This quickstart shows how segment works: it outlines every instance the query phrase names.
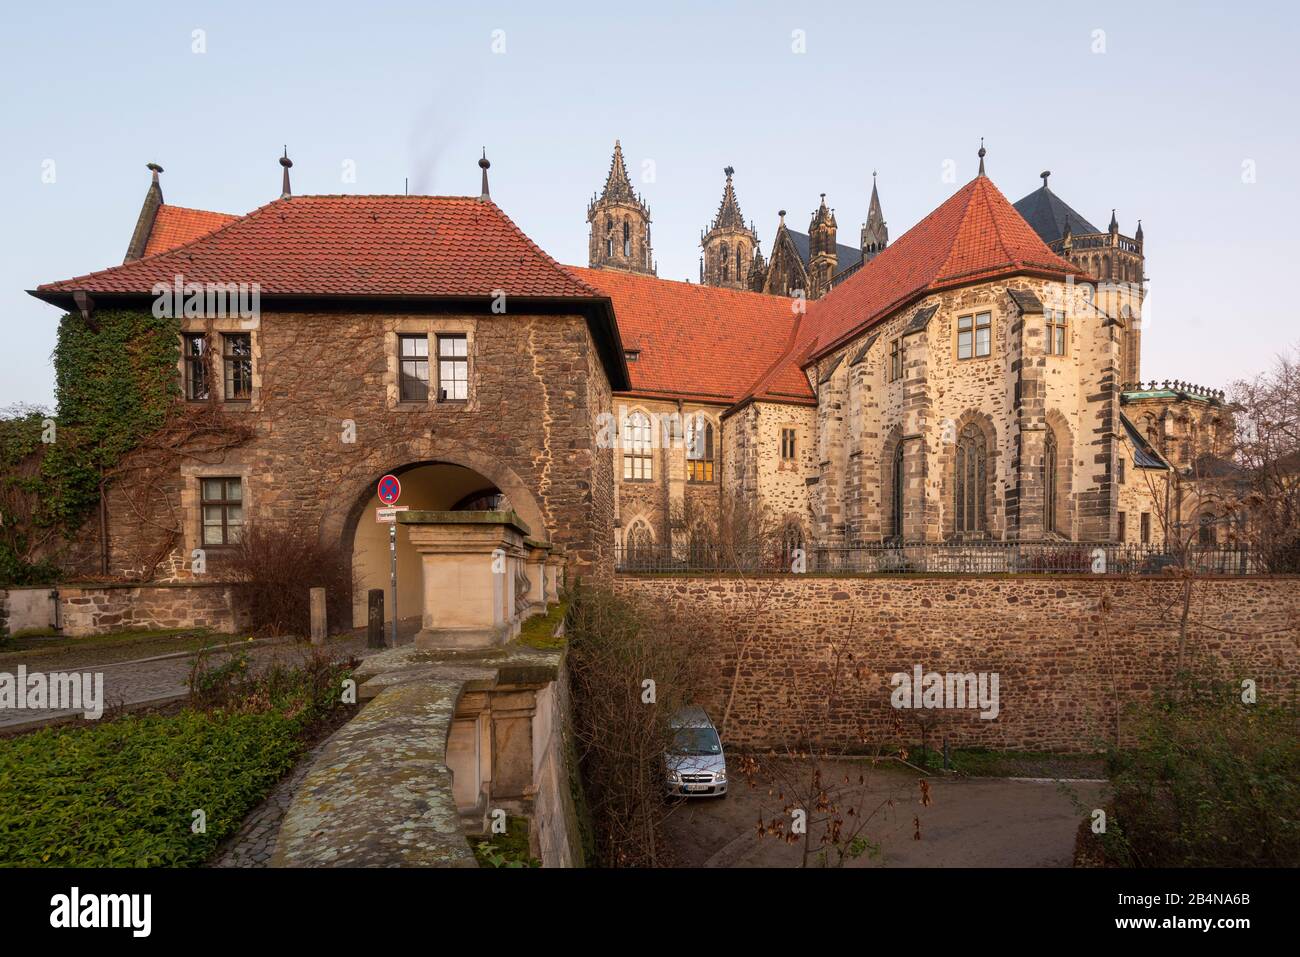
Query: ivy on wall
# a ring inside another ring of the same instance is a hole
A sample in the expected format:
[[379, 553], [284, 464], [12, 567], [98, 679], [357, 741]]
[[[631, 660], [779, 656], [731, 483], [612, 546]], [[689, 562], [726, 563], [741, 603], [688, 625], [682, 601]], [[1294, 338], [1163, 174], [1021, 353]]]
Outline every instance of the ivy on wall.
[[179, 319], [154, 317], [150, 311], [105, 310], [94, 313], [93, 326], [75, 313], [61, 318], [54, 356], [57, 411], [53, 416], [27, 408], [0, 420], [0, 585], [47, 581], [54, 568], [32, 557], [60, 536], [69, 537], [96, 511], [101, 483], [142, 439], [162, 428], [178, 394]]

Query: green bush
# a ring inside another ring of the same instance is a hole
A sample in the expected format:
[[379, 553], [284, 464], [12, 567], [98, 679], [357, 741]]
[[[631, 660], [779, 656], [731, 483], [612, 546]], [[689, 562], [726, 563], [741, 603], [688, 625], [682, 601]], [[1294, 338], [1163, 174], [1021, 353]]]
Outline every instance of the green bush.
[[1300, 747], [1297, 735], [1297, 715], [1293, 705], [1244, 705], [1231, 691], [1205, 691], [1159, 702], [1139, 718], [1137, 748], [1111, 751], [1106, 761], [1115, 797], [1103, 843], [1109, 864], [1144, 867], [1259, 866], [1295, 866], [1300, 863]]
[[[172, 716], [135, 716], [58, 727], [0, 741], [0, 866], [194, 866], [203, 864], [294, 764], [316, 724], [339, 707], [345, 666], [316, 659], [302, 669], [273, 668], [259, 677], [235, 676], [223, 665], [223, 675], [201, 682], [222, 706], [189, 709]], [[196, 809], [206, 814], [204, 833], [193, 833]]]

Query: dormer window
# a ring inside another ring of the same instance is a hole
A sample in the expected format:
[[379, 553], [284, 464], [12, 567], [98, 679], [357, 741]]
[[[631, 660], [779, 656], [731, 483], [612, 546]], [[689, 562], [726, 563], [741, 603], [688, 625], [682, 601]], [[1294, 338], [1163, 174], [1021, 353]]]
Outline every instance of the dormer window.
[[634, 348], [630, 349], [626, 349], [624, 353], [626, 361], [630, 363], [638, 361], [641, 350], [639, 349]]

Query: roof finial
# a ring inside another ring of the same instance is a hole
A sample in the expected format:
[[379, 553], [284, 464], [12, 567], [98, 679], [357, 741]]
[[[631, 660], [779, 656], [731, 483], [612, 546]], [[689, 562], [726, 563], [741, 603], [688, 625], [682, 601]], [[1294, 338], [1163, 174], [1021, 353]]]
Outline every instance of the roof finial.
[[1113, 233], [1118, 231], [1119, 228], [1115, 209], [1112, 209], [1112, 215], [1108, 230]]
[[734, 167], [729, 165], [724, 168], [724, 172], [728, 179], [732, 178], [734, 172]]
[[481, 189], [480, 202], [486, 202], [490, 200], [488, 177], [488, 170], [490, 167], [490, 162], [486, 157], [486, 152], [484, 147], [481, 159], [477, 162], [482, 171], [481, 178]]
[[1045, 170], [1040, 173], [1040, 176], [1043, 182], [1043, 188], [1047, 188], [1048, 184], [1048, 179], [1051, 174], [1051, 170]]
[[287, 199], [291, 198], [291, 190], [289, 169], [294, 165], [287, 155], [287, 144], [284, 149], [284, 155], [280, 158], [279, 162], [283, 169], [282, 182], [282, 190], [281, 199]]
[[159, 174], [165, 171], [158, 163], [151, 162], [147, 164], [147, 168], [152, 172], [152, 182], [155, 184], [159, 183]]
[[985, 176], [985, 169], [984, 158], [986, 154], [986, 150], [984, 146], [984, 138], [981, 136], [981, 145], [978, 153], [979, 161], [979, 167], [978, 176]]

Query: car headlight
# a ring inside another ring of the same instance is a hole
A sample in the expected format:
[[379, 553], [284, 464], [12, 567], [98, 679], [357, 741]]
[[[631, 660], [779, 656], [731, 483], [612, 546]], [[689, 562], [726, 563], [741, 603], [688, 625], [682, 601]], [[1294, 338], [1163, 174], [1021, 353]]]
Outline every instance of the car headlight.
[[727, 778], [726, 770], [724, 769], [715, 772], [715, 780], [718, 782], [726, 782]]
[[668, 783], [680, 783], [680, 772], [669, 770], [666, 775]]

